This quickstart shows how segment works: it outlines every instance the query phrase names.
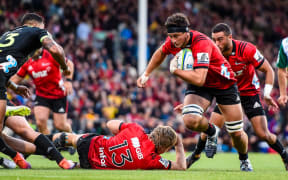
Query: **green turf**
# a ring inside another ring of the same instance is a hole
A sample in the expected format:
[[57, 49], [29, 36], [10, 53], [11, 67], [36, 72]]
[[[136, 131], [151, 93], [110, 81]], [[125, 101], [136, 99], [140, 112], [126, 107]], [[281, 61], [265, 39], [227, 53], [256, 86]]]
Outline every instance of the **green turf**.
[[[247, 180], [270, 179], [268, 180], [277, 179], [277, 180], [284, 179], [288, 180], [288, 172], [285, 171], [283, 163], [278, 155], [251, 153], [249, 154], [249, 158], [253, 164], [254, 172], [241, 172], [239, 169], [239, 162], [237, 154], [219, 153], [212, 159], [207, 159], [203, 153], [201, 159], [187, 171], [142, 170], [87, 170], [83, 169], [63, 170], [58, 167], [55, 162], [50, 161], [40, 156], [32, 156], [27, 159], [31, 164], [33, 169], [29, 170], [14, 169], [10, 170], [0, 168], [0, 180], [51, 180], [55, 179], [60, 180], [93, 180], [101, 179], [106, 180], [112, 179], [135, 180], [148, 180], [152, 179], [161, 180], [172, 180], [176, 179], [183, 180], [218, 180], [216, 179], [222, 180], [226, 179], [229, 180], [240, 179]], [[175, 153], [168, 153], [164, 155], [167, 159], [175, 159]], [[71, 156], [68, 154], [64, 154], [67, 159], [77, 160], [77, 156]]]

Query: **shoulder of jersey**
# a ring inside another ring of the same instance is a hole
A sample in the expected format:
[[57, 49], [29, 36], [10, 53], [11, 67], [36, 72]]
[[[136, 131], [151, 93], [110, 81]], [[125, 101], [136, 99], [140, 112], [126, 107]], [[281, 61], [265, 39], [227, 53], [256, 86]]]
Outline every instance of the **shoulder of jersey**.
[[208, 36], [203, 35], [205, 34], [200, 33], [198, 35], [197, 33], [195, 37], [192, 41], [192, 43], [198, 43], [200, 41], [209, 39], [206, 37]]
[[237, 46], [237, 49], [236, 49], [238, 56], [242, 57], [246, 54], [244, 52], [254, 47], [251, 43], [244, 41], [235, 41], [238, 42], [236, 46]]

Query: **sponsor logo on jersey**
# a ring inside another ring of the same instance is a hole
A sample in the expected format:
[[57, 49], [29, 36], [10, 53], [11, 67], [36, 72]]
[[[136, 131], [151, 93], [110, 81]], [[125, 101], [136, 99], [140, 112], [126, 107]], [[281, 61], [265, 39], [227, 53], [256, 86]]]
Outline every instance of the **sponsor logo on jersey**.
[[256, 101], [253, 107], [254, 109], [257, 108], [261, 107], [261, 105], [257, 102]]
[[104, 153], [104, 147], [100, 147], [99, 150], [99, 154], [101, 165], [102, 167], [106, 167], [106, 162], [105, 158], [107, 157]]
[[49, 63], [43, 63], [40, 65], [45, 66], [49, 66], [51, 64]]
[[197, 53], [197, 63], [200, 64], [209, 64], [209, 54], [207, 53]]
[[159, 160], [159, 161], [166, 169], [169, 165], [169, 161], [161, 157]]
[[45, 77], [49, 75], [48, 74], [47, 70], [42, 70], [44, 71], [40, 71], [38, 72], [32, 71], [32, 75], [34, 79], [41, 77]]
[[135, 138], [131, 138], [132, 144], [136, 151], [137, 157], [139, 160], [144, 158], [142, 152], [141, 153], [140, 143], [138, 137], [133, 137]]
[[253, 57], [255, 57], [253, 58], [259, 62], [264, 58], [262, 54], [257, 50], [259, 49], [256, 49], [256, 51]]

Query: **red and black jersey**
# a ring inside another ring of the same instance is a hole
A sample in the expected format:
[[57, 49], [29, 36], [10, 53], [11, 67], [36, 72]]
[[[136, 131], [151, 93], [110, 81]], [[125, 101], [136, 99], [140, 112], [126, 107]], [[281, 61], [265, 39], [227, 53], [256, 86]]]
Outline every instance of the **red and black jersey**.
[[241, 96], [253, 96], [259, 93], [260, 89], [260, 84], [259, 80], [255, 71], [255, 69], [259, 68], [264, 62], [265, 58], [263, 56], [257, 49], [254, 45], [248, 42], [236, 40], [232, 40], [233, 45], [233, 49], [231, 55], [227, 58], [235, 74], [237, 81], [238, 88]]
[[51, 99], [57, 99], [62, 98], [65, 96], [64, 91], [65, 90], [64, 85], [62, 78], [60, 69], [60, 65], [58, 63], [47, 50], [43, 50], [43, 52], [41, 58], [34, 60], [30, 58], [18, 71], [17, 74], [18, 76], [23, 77], [27, 74], [32, 78], [36, 88], [36, 95], [46, 98]]
[[[202, 68], [208, 68], [208, 72], [204, 86], [205, 87], [219, 89], [226, 89], [230, 87], [237, 82], [235, 78], [234, 79], [234, 74], [227, 60], [223, 56], [221, 52], [214, 42], [210, 38], [203, 34], [197, 31], [190, 30], [190, 35], [191, 37], [186, 48], [190, 48], [193, 54], [194, 62], [193, 69]], [[171, 54], [176, 55], [182, 48], [176, 48], [171, 41], [170, 37], [168, 37], [162, 47], [162, 52], [166, 54]]]
[[142, 127], [134, 123], [122, 123], [120, 126], [120, 132], [116, 135], [109, 138], [105, 136], [95, 136], [92, 140], [89, 148], [88, 159], [90, 164], [93, 169], [169, 169], [171, 165], [171, 162], [163, 158], [155, 152], [155, 145], [148, 137], [144, 132]]

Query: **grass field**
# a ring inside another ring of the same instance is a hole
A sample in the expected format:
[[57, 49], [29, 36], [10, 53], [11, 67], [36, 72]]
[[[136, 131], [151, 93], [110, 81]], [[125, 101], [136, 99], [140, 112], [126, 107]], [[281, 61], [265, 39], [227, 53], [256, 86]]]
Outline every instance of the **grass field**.
[[[119, 180], [117, 179], [126, 180], [149, 180], [153, 179], [160, 180], [172, 180], [176, 179], [183, 180], [210, 180], [225, 180], [223, 179], [232, 180], [236, 179], [251, 180], [276, 179], [278, 180], [283, 179], [288, 180], [288, 172], [285, 171], [284, 166], [279, 155], [270, 154], [250, 153], [249, 158], [253, 164], [254, 172], [241, 172], [239, 169], [239, 162], [237, 154], [223, 153], [219, 153], [212, 159], [207, 159], [203, 153], [202, 158], [189, 169], [186, 171], [142, 170], [87, 170], [83, 169], [63, 170], [58, 167], [55, 162], [50, 161], [40, 156], [32, 156], [27, 159], [31, 164], [33, 169], [28, 170], [16, 169], [9, 170], [0, 168], [0, 180], [57, 180], [96, 180], [100, 179], [107, 180]], [[174, 161], [175, 157], [175, 153], [167, 153], [163, 156]], [[64, 157], [77, 161], [77, 155], [72, 156], [64, 153]]]

